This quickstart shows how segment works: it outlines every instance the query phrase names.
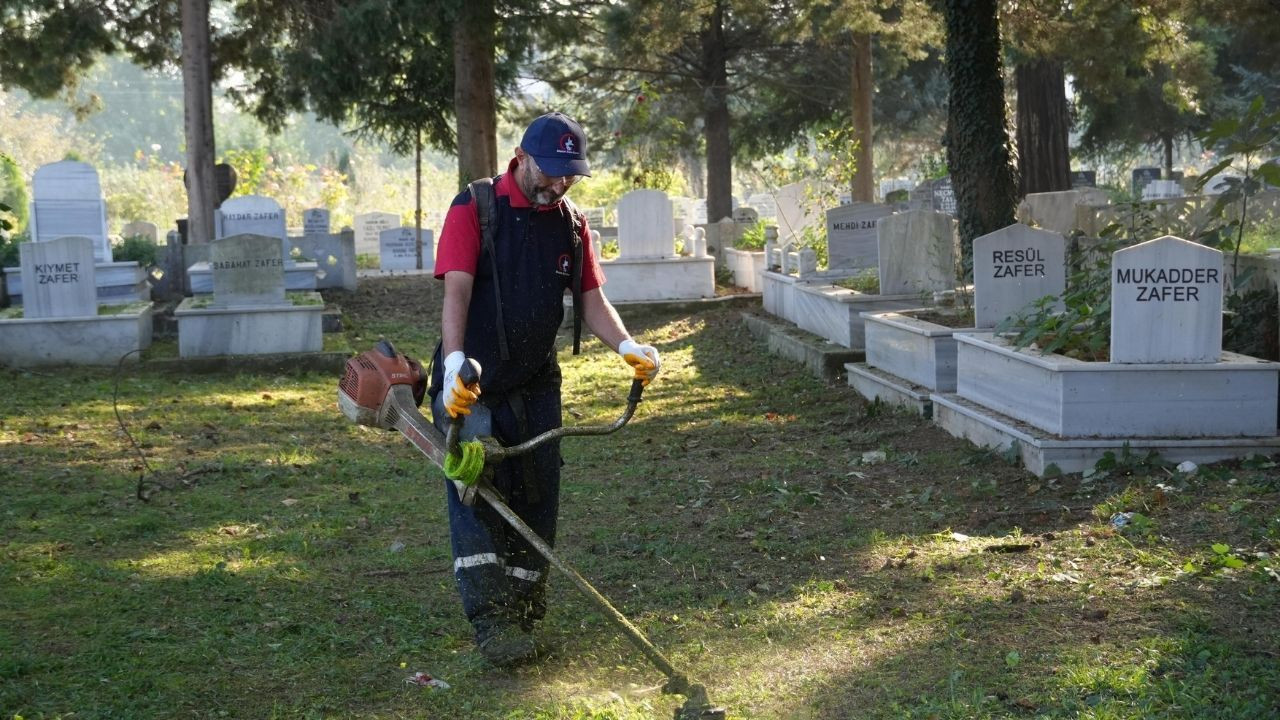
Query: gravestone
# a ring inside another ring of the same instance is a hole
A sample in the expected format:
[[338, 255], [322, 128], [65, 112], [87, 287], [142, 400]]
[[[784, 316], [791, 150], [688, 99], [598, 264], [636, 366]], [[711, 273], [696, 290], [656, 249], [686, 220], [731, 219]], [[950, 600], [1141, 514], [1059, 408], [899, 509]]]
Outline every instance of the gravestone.
[[157, 243], [158, 237], [158, 228], [154, 223], [143, 221], [133, 221], [124, 225], [121, 231], [121, 238], [142, 237], [148, 239], [153, 243]]
[[64, 237], [48, 241], [19, 243], [20, 269], [23, 287], [23, 317], [29, 319], [98, 316], [94, 243], [91, 239], [82, 237]]
[[331, 235], [330, 210], [323, 208], [313, 208], [302, 211], [303, 229], [303, 236]]
[[930, 210], [952, 216], [956, 216], [956, 199], [952, 182], [950, 176], [924, 181], [910, 195], [910, 207], [914, 210]]
[[582, 210], [587, 222], [589, 228], [599, 228], [604, 227], [605, 217], [605, 208], [587, 208]]
[[1107, 204], [1108, 198], [1104, 191], [1094, 188], [1081, 188], [1072, 190], [1029, 194], [1019, 203], [1016, 214], [1018, 221], [1024, 224], [1038, 226], [1044, 229], [1066, 235], [1076, 228], [1078, 207], [1083, 206], [1098, 206]]
[[[402, 227], [385, 230], [380, 233], [379, 255], [380, 259], [380, 269], [384, 271], [404, 271], [417, 269], [416, 230], [412, 227]], [[434, 243], [432, 230], [422, 228], [423, 254], [423, 270], [430, 271], [434, 266]]]
[[1094, 170], [1071, 170], [1071, 184], [1073, 189], [1088, 187], [1090, 188], [1097, 187], [1097, 172]]
[[386, 230], [400, 227], [400, 217], [394, 213], [384, 212], [370, 212], [355, 216], [353, 221], [356, 240], [356, 252], [360, 254], [373, 254], [379, 252], [381, 233]]
[[1061, 233], [1027, 227], [1021, 224], [1014, 224], [975, 239], [973, 246], [973, 266], [975, 326], [979, 328], [992, 328], [1030, 303], [1048, 295], [1061, 295], [1065, 287], [1066, 269], [1066, 239]]
[[107, 231], [106, 208], [97, 172], [92, 166], [81, 162], [64, 161], [42, 165], [34, 173], [32, 183], [32, 199], [30, 205], [30, 230], [33, 241], [41, 242], [69, 236], [86, 237], [92, 240], [95, 260], [99, 263], [111, 263], [112, 257]]
[[219, 209], [215, 211], [215, 238], [231, 237], [237, 235], [258, 235], [279, 238], [283, 259], [289, 259], [290, 248], [287, 236], [285, 212], [274, 199], [257, 195], [245, 195], [226, 200]]
[[695, 200], [690, 204], [688, 220], [693, 224], [707, 224], [709, 220], [706, 200], [700, 198]]
[[[357, 272], [354, 245], [354, 233], [348, 228], [339, 233], [307, 235], [291, 238], [291, 244], [302, 257], [314, 260], [318, 269], [316, 275], [316, 289], [339, 288], [355, 291], [357, 283]], [[289, 288], [288, 260], [286, 262], [286, 288]]]
[[760, 219], [769, 220], [777, 219], [777, 205], [772, 194], [764, 193], [757, 193], [748, 197], [746, 203], [757, 211]]
[[1221, 358], [1223, 279], [1223, 255], [1220, 251], [1172, 236], [1165, 236], [1115, 252], [1113, 256], [1111, 286], [1111, 363], [1217, 363]]
[[743, 205], [734, 209], [733, 218], [734, 222], [741, 224], [754, 225], [759, 221], [760, 217], [758, 211], [752, 207]]
[[1142, 197], [1143, 190], [1147, 184], [1154, 180], [1158, 180], [1162, 178], [1162, 169], [1159, 167], [1140, 167], [1132, 170], [1131, 176], [1132, 180], [1131, 188], [1134, 197]]
[[878, 264], [881, 295], [913, 294], [954, 289], [956, 284], [955, 274], [957, 251], [956, 221], [947, 214], [919, 210], [900, 213], [881, 218], [878, 222]]
[[808, 199], [820, 189], [814, 182], [798, 182], [781, 187], [774, 195], [776, 206], [776, 219], [781, 237], [787, 240], [798, 239], [806, 227], [823, 223], [824, 217], [818, 204]]
[[284, 258], [280, 239], [265, 235], [240, 234], [216, 239], [210, 243], [210, 268], [212, 276], [213, 294], [212, 306], [219, 308], [277, 306], [285, 304]]
[[1156, 180], [1152, 180], [1145, 185], [1142, 190], [1142, 200], [1150, 200], [1165, 199], [1183, 197], [1185, 193], [1179, 180], [1175, 179], [1165, 180], [1160, 179]]
[[628, 192], [618, 201], [618, 238], [620, 258], [670, 258], [675, 256], [672, 205], [666, 194], [658, 190], [641, 189]]
[[827, 265], [829, 270], [852, 270], [878, 267], [877, 226], [879, 220], [892, 214], [892, 209], [887, 206], [870, 203], [854, 203], [835, 208], [826, 212], [826, 226], [828, 250], [828, 260]]

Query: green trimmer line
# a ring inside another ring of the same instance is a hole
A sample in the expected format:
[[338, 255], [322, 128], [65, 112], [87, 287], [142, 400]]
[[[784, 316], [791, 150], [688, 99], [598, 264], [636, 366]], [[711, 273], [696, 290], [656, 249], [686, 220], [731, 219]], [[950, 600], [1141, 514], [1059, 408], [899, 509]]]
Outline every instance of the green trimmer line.
[[[372, 349], [348, 360], [338, 393], [338, 405], [345, 416], [358, 424], [400, 432], [452, 480], [463, 503], [470, 505], [480, 496], [553, 565], [591, 599], [656, 668], [667, 677], [663, 693], [683, 695], [687, 700], [674, 711], [674, 720], [725, 720], [727, 711], [710, 703], [704, 685], [692, 683], [669, 662], [653, 643], [572, 567], [557, 557], [549, 545], [507, 506], [491, 482], [493, 466], [505, 459], [521, 455], [551, 440], [564, 436], [603, 435], [617, 431], [629, 421], [642, 397], [643, 383], [634, 379], [624, 413], [609, 426], [560, 427], [508, 448], [487, 437], [460, 443], [461, 417], [454, 420], [444, 435], [419, 412], [413, 389], [423, 380], [421, 366], [396, 350], [389, 341], [381, 340]], [[465, 384], [478, 383], [479, 368], [469, 360], [459, 374]]]

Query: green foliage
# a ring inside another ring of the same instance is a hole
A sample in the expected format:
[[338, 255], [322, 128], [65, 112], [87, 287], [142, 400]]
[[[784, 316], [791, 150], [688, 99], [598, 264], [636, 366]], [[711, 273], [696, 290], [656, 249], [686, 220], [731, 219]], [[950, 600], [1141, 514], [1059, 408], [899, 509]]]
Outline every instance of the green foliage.
[[834, 284], [840, 287], [856, 291], [861, 293], [874, 295], [879, 294], [880, 285], [878, 271], [873, 268], [864, 268], [852, 276], [835, 280]]
[[1210, 211], [1217, 224], [1204, 232], [1197, 240], [1212, 247], [1223, 247], [1232, 254], [1232, 278], [1239, 278], [1238, 258], [1244, 241], [1248, 217], [1248, 201], [1264, 189], [1265, 185], [1280, 186], [1280, 165], [1274, 159], [1263, 161], [1262, 156], [1275, 152], [1280, 143], [1280, 112], [1265, 109], [1262, 97], [1256, 97], [1242, 116], [1223, 117], [1198, 137], [1205, 146], [1215, 148], [1222, 159], [1202, 174], [1195, 185], [1199, 191], [1230, 169], [1241, 173], [1241, 177], [1225, 177], [1220, 181], [1228, 187], [1216, 199]]
[[10, 216], [11, 231], [20, 231], [26, 226], [28, 219], [29, 196], [26, 187], [26, 183], [16, 162], [6, 154], [0, 152], [0, 203], [5, 205]]
[[113, 247], [112, 252], [113, 259], [118, 262], [129, 261], [135, 261], [145, 268], [155, 265], [158, 251], [157, 243], [147, 236], [131, 236], [123, 238], [122, 244]]
[[1280, 325], [1280, 310], [1275, 285], [1266, 281], [1262, 287], [1254, 287], [1247, 290], [1237, 290], [1226, 297], [1223, 330], [1223, 349], [1253, 357], [1272, 360], [1280, 360], [1280, 340], [1277, 336], [1277, 330]]
[[1047, 296], [1034, 301], [1030, 306], [1010, 316], [996, 326], [997, 334], [1010, 334], [1015, 347], [1023, 348], [1035, 345], [1042, 354], [1058, 353], [1081, 360], [1104, 361], [1108, 359], [1111, 323], [1110, 302], [1111, 256], [1124, 244], [1118, 235], [1121, 229], [1120, 225], [1113, 225], [1104, 230], [1104, 240], [1097, 244], [1077, 245], [1069, 256], [1067, 284], [1061, 297]]
[[765, 221], [758, 221], [755, 224], [745, 229], [740, 237], [736, 242], [734, 247], [741, 250], [756, 251], [763, 250], [766, 242], [765, 233], [766, 225]]
[[827, 268], [829, 259], [825, 224], [812, 224], [803, 228], [795, 243], [797, 251], [802, 248], [810, 248], [816, 253], [818, 269]]

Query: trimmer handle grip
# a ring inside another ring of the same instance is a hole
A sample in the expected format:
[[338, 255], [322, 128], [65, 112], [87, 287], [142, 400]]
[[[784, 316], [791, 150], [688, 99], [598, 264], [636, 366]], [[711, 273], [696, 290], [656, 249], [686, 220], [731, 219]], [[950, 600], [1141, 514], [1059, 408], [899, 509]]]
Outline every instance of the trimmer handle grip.
[[465, 385], [469, 387], [479, 382], [480, 380], [481, 371], [479, 363], [474, 358], [466, 358], [463, 363], [458, 372], [458, 377]]

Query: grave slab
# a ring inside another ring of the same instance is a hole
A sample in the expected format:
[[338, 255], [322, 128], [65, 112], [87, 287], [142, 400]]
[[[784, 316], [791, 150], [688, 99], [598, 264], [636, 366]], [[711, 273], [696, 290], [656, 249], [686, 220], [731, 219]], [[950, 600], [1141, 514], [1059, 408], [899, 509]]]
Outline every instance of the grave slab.
[[954, 289], [956, 282], [955, 274], [957, 251], [956, 221], [950, 215], [926, 211], [909, 211], [881, 218], [878, 223], [878, 260], [881, 295], [893, 295], [913, 293], [917, 294]]
[[33, 241], [40, 242], [69, 236], [89, 238], [93, 242], [95, 262], [108, 263], [113, 260], [108, 236], [106, 207], [97, 172], [90, 164], [74, 161], [62, 161], [43, 165], [35, 170], [32, 181], [32, 199], [30, 205], [30, 231]]
[[674, 217], [671, 201], [663, 191], [642, 189], [628, 192], [617, 202], [619, 259], [665, 259], [675, 257], [674, 242]]

